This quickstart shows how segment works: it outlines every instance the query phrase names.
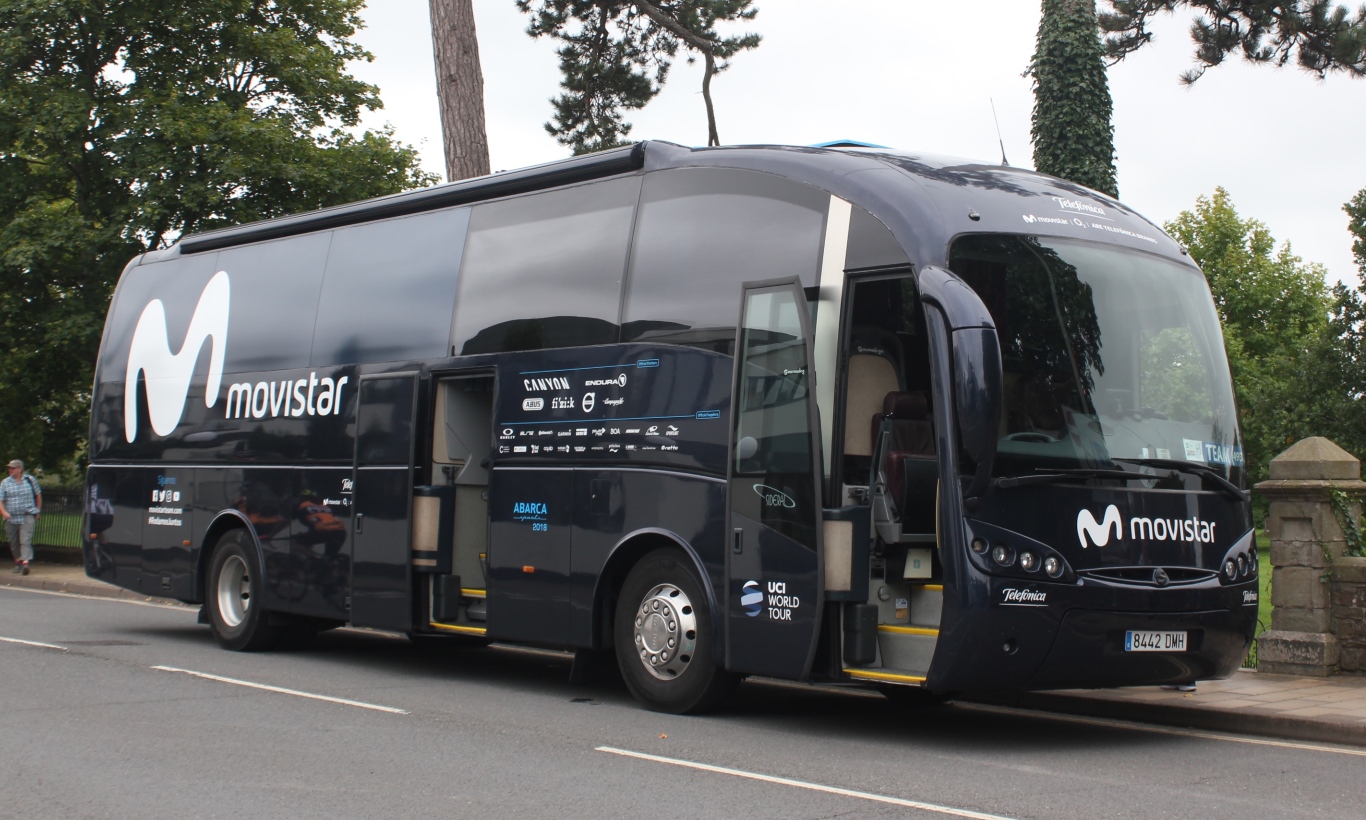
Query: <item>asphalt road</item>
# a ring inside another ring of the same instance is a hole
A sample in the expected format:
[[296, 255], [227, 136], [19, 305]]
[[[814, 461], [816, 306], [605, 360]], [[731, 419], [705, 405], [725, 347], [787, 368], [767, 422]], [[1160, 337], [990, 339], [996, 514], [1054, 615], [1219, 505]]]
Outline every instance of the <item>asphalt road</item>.
[[0, 588], [0, 817], [500, 817], [767, 818], [994, 816], [1022, 818], [1176, 817], [1361, 817], [1360, 774], [1366, 770], [1366, 751], [959, 706], [927, 712], [899, 711], [878, 695], [748, 681], [725, 714], [680, 718], [642, 711], [616, 681], [579, 688], [569, 686], [567, 655], [515, 649], [433, 650], [414, 647], [401, 637], [348, 629], [327, 633], [306, 653], [239, 654], [220, 651], [191, 609]]

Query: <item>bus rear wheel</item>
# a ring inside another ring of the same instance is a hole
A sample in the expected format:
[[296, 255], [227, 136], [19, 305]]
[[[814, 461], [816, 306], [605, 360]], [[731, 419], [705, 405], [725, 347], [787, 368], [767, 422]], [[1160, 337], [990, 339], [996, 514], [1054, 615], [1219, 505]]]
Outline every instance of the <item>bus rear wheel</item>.
[[208, 619], [215, 638], [223, 648], [236, 651], [261, 651], [276, 647], [286, 635], [286, 629], [272, 623], [262, 604], [263, 579], [260, 574], [256, 548], [245, 529], [234, 529], [220, 537], [212, 553], [206, 598]]
[[704, 588], [691, 563], [676, 549], [660, 549], [648, 554], [632, 568], [622, 587], [616, 612], [614, 634], [619, 669], [631, 693], [650, 710], [679, 714], [700, 712], [715, 708], [732, 694], [740, 678], [720, 668], [714, 660], [715, 638]]

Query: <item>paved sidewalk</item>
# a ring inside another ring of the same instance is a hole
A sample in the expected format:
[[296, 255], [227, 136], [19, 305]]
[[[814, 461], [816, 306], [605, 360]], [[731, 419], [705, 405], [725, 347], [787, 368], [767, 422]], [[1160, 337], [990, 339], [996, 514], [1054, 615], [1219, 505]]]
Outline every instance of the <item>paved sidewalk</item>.
[[10, 574], [11, 563], [0, 564], [0, 587], [13, 587], [44, 590], [99, 597], [116, 598], [144, 601], [157, 601], [165, 603], [179, 603], [124, 589], [87, 577], [82, 566], [74, 565], [32, 562], [28, 576]]
[[[975, 698], [976, 702], [1059, 713], [1281, 738], [1366, 746], [1366, 677], [1307, 678], [1240, 671], [1227, 680], [1200, 682], [1196, 693], [1183, 693], [1150, 686], [1100, 690], [1070, 690]], [[119, 588], [86, 577], [81, 566], [34, 563], [29, 576], [8, 575], [8, 569], [0, 569], [0, 585], [85, 595], [150, 601], [163, 600]]]

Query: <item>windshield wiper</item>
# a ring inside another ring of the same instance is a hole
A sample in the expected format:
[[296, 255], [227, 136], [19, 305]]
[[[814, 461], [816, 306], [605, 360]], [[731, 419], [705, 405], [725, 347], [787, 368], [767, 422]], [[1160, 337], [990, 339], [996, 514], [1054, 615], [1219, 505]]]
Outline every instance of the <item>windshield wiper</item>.
[[1237, 500], [1245, 502], [1249, 500], [1249, 494], [1230, 481], [1214, 469], [1204, 465], [1184, 461], [1160, 459], [1115, 459], [1115, 460], [1138, 465], [1168, 468], [1176, 472], [1190, 473], [1211, 479], [1221, 492]]
[[1138, 473], [1121, 470], [1078, 468], [1080, 469], [1060, 469], [1049, 472], [1001, 478], [996, 479], [996, 486], [1007, 489], [1011, 488], [1051, 483], [1077, 478], [1114, 479], [1121, 480], [1163, 480], [1177, 477], [1174, 472], [1165, 475]]

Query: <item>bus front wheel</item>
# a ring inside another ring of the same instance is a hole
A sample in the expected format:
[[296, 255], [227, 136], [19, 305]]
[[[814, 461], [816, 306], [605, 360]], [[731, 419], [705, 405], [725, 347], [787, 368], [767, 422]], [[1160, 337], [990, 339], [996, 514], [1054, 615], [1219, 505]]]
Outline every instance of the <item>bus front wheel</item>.
[[263, 583], [255, 546], [245, 529], [234, 529], [219, 538], [212, 554], [206, 599], [210, 627], [218, 643], [226, 649], [237, 651], [257, 651], [275, 648], [284, 636], [284, 630], [272, 622], [261, 604]]
[[651, 710], [680, 714], [700, 712], [715, 708], [731, 695], [740, 678], [720, 668], [714, 660], [715, 638], [704, 588], [691, 563], [677, 549], [661, 549], [650, 553], [633, 567], [622, 587], [616, 612], [614, 637], [620, 671], [631, 693]]

